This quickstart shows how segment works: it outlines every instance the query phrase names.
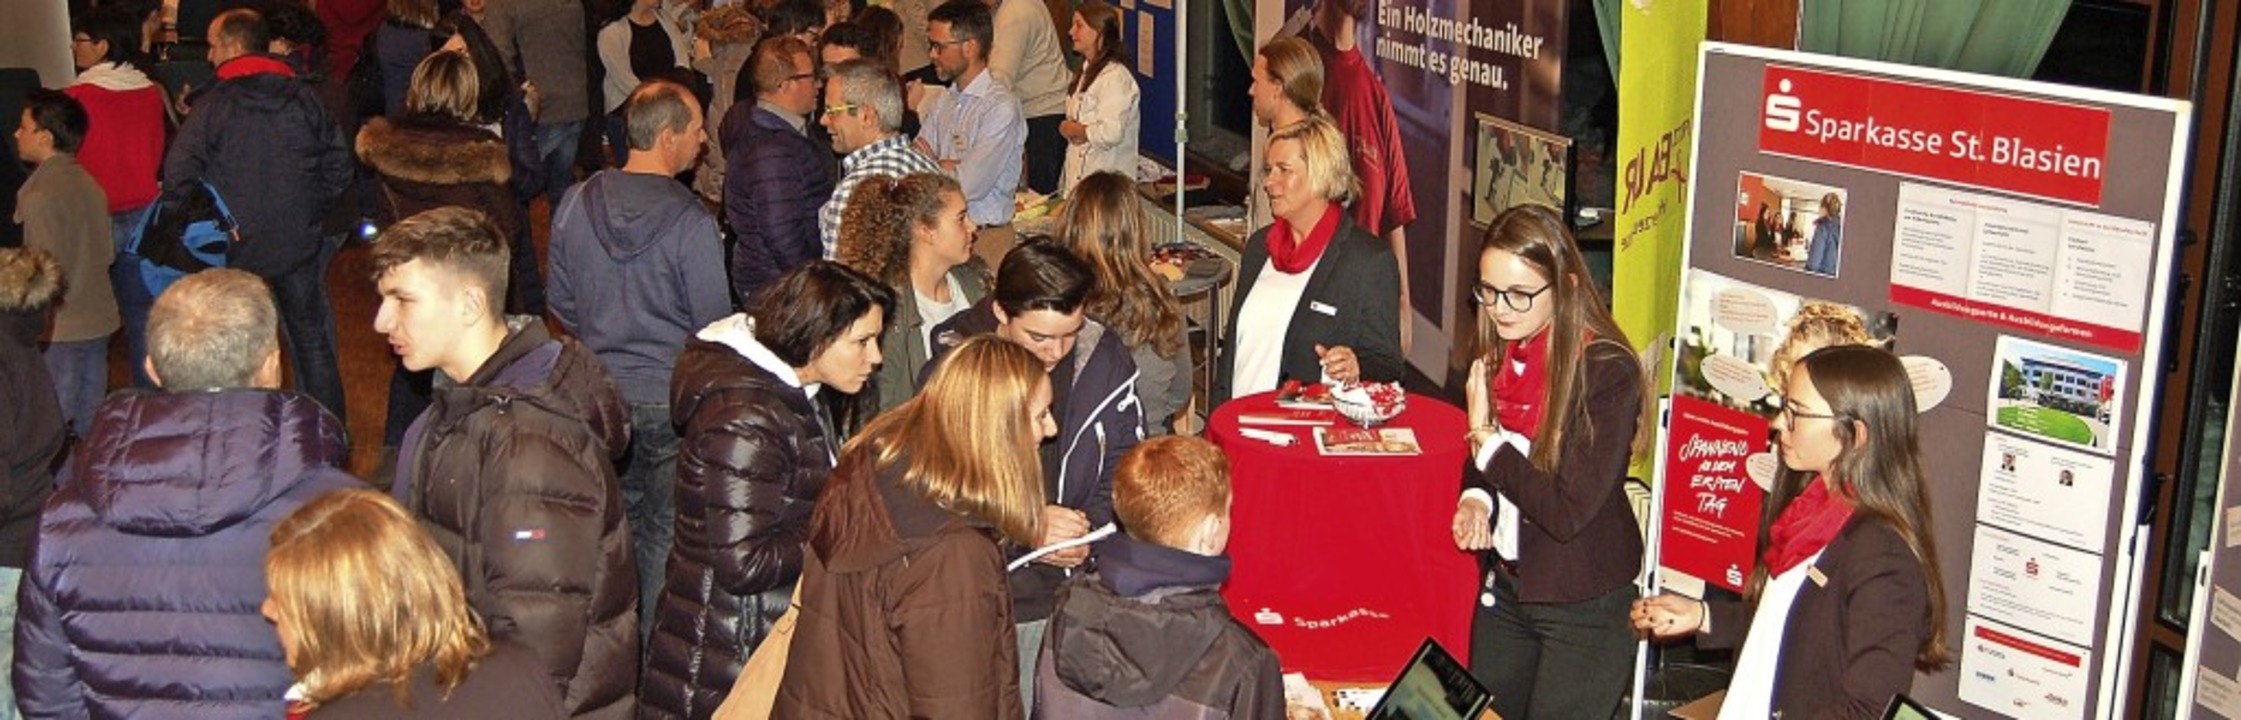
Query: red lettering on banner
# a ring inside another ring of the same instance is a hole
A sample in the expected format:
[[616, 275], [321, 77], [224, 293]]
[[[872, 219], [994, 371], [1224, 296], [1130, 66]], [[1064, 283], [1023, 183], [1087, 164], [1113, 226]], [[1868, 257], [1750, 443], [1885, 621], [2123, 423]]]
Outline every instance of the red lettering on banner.
[[1932, 310], [1984, 323], [2022, 330], [2054, 338], [2080, 342], [2130, 353], [2139, 351], [2142, 344], [2142, 333], [2100, 325], [2080, 322], [2042, 313], [1989, 303], [1908, 286], [1895, 284], [1890, 286], [1890, 297], [1894, 303]]
[[2107, 109], [1771, 64], [1764, 67], [1759, 145], [1763, 152], [1967, 185], [2098, 207], [2102, 196], [2110, 120]]
[[2082, 659], [2076, 655], [1980, 625], [1975, 628], [1976, 635], [1985, 640], [1996, 643], [2036, 656], [2073, 667], [2082, 665]]

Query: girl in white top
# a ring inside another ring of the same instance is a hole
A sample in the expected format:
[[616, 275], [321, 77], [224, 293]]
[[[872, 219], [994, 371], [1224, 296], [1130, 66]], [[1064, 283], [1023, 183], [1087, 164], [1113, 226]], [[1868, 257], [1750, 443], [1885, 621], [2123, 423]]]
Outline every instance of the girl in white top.
[[1768, 501], [1780, 512], [1765, 532], [1763, 565], [1754, 572], [1747, 601], [1701, 601], [1671, 594], [1638, 600], [1631, 613], [1634, 627], [1662, 638], [1700, 632], [1700, 647], [1741, 645], [1736, 671], [1721, 708], [1721, 719], [1783, 717], [1874, 717], [1921, 672], [1938, 672], [1949, 664], [1945, 601], [1918, 447], [1912, 384], [1897, 358], [1871, 345], [1834, 345], [1804, 356], [1786, 378], [1781, 408], [1773, 422], [1784, 472]]
[[1114, 7], [1100, 0], [1089, 0], [1074, 12], [1068, 34], [1074, 51], [1083, 57], [1083, 68], [1070, 90], [1060, 131], [1069, 143], [1059, 185], [1062, 194], [1071, 195], [1073, 186], [1091, 173], [1110, 171], [1134, 178], [1140, 130], [1139, 88], [1121, 37], [1121, 16]]

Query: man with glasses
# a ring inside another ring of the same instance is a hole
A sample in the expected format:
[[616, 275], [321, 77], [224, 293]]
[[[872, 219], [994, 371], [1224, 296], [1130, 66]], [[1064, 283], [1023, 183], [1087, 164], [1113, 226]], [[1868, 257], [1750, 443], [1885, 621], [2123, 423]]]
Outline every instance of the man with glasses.
[[818, 221], [819, 208], [833, 193], [838, 169], [829, 145], [808, 133], [807, 116], [816, 111], [820, 95], [808, 45], [793, 36], [776, 36], [757, 43], [748, 61], [756, 102], [735, 104], [721, 123], [720, 136], [727, 160], [724, 196], [728, 222], [736, 238], [731, 259], [731, 287], [742, 304], [750, 302], [755, 292], [787, 271], [822, 255]]
[[941, 173], [944, 169], [899, 132], [905, 114], [900, 85], [886, 68], [871, 60], [855, 59], [829, 65], [819, 121], [832, 135], [836, 151], [843, 153], [843, 175], [818, 214], [818, 231], [825, 259], [835, 258], [841, 219], [853, 189], [866, 178], [876, 176], [897, 178], [916, 173]]
[[1022, 106], [1009, 87], [987, 70], [992, 28], [991, 9], [980, 0], [953, 0], [933, 10], [928, 19], [929, 56], [940, 76], [951, 83], [951, 89], [928, 98], [920, 109], [922, 126], [916, 143], [959, 180], [966, 197], [968, 217], [980, 228], [974, 251], [991, 266], [997, 265], [1017, 240], [1011, 225], [1015, 211], [1014, 200], [1022, 172], [1027, 129]]

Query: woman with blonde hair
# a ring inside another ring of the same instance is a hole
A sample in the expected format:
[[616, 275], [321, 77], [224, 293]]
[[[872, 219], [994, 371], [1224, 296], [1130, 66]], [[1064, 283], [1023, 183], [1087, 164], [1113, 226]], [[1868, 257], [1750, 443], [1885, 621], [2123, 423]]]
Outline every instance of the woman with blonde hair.
[[1137, 366], [1136, 394], [1143, 405], [1144, 430], [1149, 434], [1168, 434], [1172, 419], [1188, 402], [1195, 373], [1186, 343], [1182, 312], [1163, 280], [1150, 269], [1149, 229], [1132, 182], [1126, 175], [1100, 171], [1080, 180], [1060, 217], [1058, 242], [1088, 263], [1095, 276], [1086, 305], [1088, 313], [1119, 333]]
[[1081, 71], [1070, 88], [1065, 103], [1065, 116], [1058, 128], [1068, 143], [1058, 189], [1070, 197], [1083, 177], [1099, 172], [1134, 174], [1140, 124], [1139, 90], [1126, 45], [1122, 41], [1122, 17], [1116, 8], [1100, 0], [1087, 0], [1074, 10], [1068, 32], [1071, 48], [1082, 57]]
[[1952, 660], [1946, 600], [1920, 452], [1913, 387], [1901, 362], [1887, 351], [1860, 345], [1836, 345], [1805, 355], [1785, 379], [1782, 408], [1772, 423], [1783, 468], [1767, 503], [1776, 512], [1762, 534], [1762, 564], [1754, 571], [1745, 601], [1704, 601], [1668, 594], [1638, 600], [1631, 615], [1634, 628], [1660, 638], [1696, 634], [1702, 647], [1740, 648], [1734, 676], [1720, 710], [1720, 718], [1811, 717], [1877, 717], [1893, 695], [1909, 690], [1917, 674], [1941, 672]]
[[1484, 234], [1471, 295], [1477, 305], [1482, 357], [1472, 364], [1466, 388], [1473, 464], [1450, 527], [1459, 548], [1480, 553], [1484, 573], [1472, 629], [1471, 670], [1495, 696], [1497, 714], [1503, 717], [1598, 717], [1608, 715], [1625, 691], [1635, 640], [1624, 618], [1640, 566], [1642, 538], [1624, 491], [1629, 460], [1646, 453], [1653, 430], [1641, 363], [1612, 317], [1562, 216], [1551, 208], [1525, 204], [1496, 215]]
[[1845, 305], [1823, 301], [1805, 301], [1788, 323], [1786, 335], [1770, 357], [1767, 379], [1769, 388], [1779, 395], [1797, 359], [1819, 349], [1834, 345], [1871, 345], [1875, 342], [1857, 311]]
[[331, 492], [303, 505], [274, 527], [264, 567], [269, 592], [261, 611], [275, 626], [290, 670], [297, 680], [290, 711], [322, 719], [428, 717], [432, 718], [557, 717], [564, 715], [557, 690], [529, 649], [491, 636], [469, 606], [457, 571], [422, 528], [389, 495], [363, 489]]
[[1284, 381], [1348, 383], [1399, 380], [1402, 370], [1399, 318], [1400, 270], [1389, 244], [1353, 223], [1344, 206], [1359, 194], [1345, 139], [1328, 119], [1315, 116], [1276, 131], [1269, 144], [1263, 187], [1276, 220], [1251, 235], [1244, 248], [1225, 347], [1214, 379], [1216, 404], [1232, 397], [1274, 390]]
[[978, 230], [966, 214], [966, 203], [960, 184], [950, 176], [937, 173], [917, 173], [898, 178], [871, 176], [853, 188], [843, 214], [834, 256], [838, 262], [888, 285], [897, 299], [880, 348], [884, 360], [876, 377], [878, 410], [884, 411], [902, 404], [918, 392], [920, 375], [931, 356], [931, 328], [976, 305], [988, 293], [988, 272], [971, 251]]
[[[1295, 35], [1274, 39], [1258, 50], [1253, 61], [1249, 91], [1252, 112], [1257, 123], [1272, 132], [1292, 126], [1310, 117], [1324, 114], [1322, 102], [1324, 70], [1320, 56], [1307, 41]], [[1265, 168], [1256, 164], [1251, 170], [1249, 181], [1248, 218], [1251, 230], [1266, 227], [1273, 219], [1268, 201], [1262, 192]]]
[[809, 522], [800, 584], [798, 620], [773, 717], [986, 718], [1013, 720], [1023, 717], [1009, 588], [1000, 538], [1030, 546], [1039, 536], [1044, 497], [1038, 445], [1058, 431], [1050, 413], [1052, 387], [1042, 364], [1031, 352], [997, 336], [974, 336], [946, 355], [921, 394], [874, 421], [846, 445]]

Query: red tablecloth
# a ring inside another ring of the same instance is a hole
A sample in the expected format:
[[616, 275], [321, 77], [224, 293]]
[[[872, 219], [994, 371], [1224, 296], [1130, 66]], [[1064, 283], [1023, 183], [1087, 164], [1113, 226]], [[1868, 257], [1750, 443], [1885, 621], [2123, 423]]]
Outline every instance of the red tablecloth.
[[1308, 427], [1252, 426], [1296, 435], [1300, 442], [1285, 448], [1239, 435], [1239, 412], [1274, 410], [1273, 392], [1239, 398], [1219, 407], [1209, 421], [1208, 435], [1230, 458], [1234, 493], [1229, 551], [1235, 567], [1223, 592], [1232, 612], [1275, 648], [1286, 671], [1301, 672], [1318, 681], [1388, 682], [1429, 634], [1465, 662], [1478, 565], [1474, 556], [1456, 549], [1450, 530], [1467, 453], [1465, 413], [1428, 397], [1410, 397], [1408, 409], [1387, 426], [1412, 428], [1424, 452], [1409, 458], [1321, 457]]

